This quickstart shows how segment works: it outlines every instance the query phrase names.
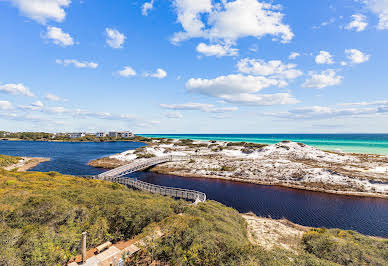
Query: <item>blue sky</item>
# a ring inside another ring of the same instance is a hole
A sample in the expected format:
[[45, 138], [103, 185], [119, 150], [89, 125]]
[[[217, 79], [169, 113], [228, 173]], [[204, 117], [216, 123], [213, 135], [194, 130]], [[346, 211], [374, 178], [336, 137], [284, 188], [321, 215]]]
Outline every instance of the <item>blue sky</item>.
[[290, 1], [232, 0], [228, 1], [192, 0], [100, 1], [82, 0], [0, 0], [0, 120], [1, 130], [18, 131], [70, 131], [131, 130], [137, 133], [329, 133], [388, 132], [388, 79], [387, 75], [388, 53], [388, 0], [348, 0]]

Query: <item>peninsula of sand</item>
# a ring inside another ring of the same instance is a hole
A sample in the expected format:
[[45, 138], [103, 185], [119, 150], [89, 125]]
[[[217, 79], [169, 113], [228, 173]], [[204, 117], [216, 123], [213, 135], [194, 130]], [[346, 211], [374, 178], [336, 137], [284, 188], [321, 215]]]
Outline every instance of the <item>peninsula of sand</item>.
[[168, 162], [154, 167], [149, 171], [180, 176], [204, 178], [213, 178], [268, 185], [273, 185], [338, 194], [388, 198], [388, 156], [382, 155], [333, 152], [324, 151], [301, 143], [286, 141], [271, 145], [248, 143], [239, 143], [215, 141], [204, 141], [157, 139], [147, 141], [147, 146], [134, 150], [130, 150], [107, 157], [92, 161], [88, 164], [95, 167], [112, 168], [127, 164], [133, 161], [156, 156], [174, 155], [191, 156], [189, 161]]
[[41, 163], [45, 162], [50, 161], [50, 158], [32, 157], [20, 157], [20, 158], [17, 163], [4, 167], [4, 169], [8, 171], [12, 171], [23, 172], [33, 168]]

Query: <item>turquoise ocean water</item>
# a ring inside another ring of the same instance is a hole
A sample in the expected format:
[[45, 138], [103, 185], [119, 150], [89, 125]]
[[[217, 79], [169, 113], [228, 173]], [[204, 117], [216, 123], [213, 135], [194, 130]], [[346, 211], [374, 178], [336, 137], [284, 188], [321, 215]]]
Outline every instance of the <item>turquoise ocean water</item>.
[[380, 154], [388, 155], [388, 134], [140, 134], [141, 136], [150, 137], [160, 137], [176, 139], [210, 140], [241, 142], [248, 142], [268, 144], [276, 143], [284, 140], [288, 140], [305, 143], [305, 144], [317, 147], [321, 149], [333, 151], [339, 149], [345, 152]]

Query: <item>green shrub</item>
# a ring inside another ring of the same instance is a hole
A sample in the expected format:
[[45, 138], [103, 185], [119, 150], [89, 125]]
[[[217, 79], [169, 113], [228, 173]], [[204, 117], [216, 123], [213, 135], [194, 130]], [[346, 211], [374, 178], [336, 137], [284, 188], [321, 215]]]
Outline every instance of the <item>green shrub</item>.
[[237, 168], [226, 165], [223, 165], [220, 170], [223, 171], [232, 172], [230, 171], [235, 171], [236, 169]]
[[245, 142], [231, 142], [227, 143], [227, 146], [231, 147], [232, 146], [243, 146], [247, 143]]
[[332, 263], [319, 259], [312, 255], [306, 253], [298, 254], [282, 249], [266, 250], [259, 246], [251, 244], [248, 239], [247, 224], [240, 214], [235, 210], [213, 201], [208, 201], [197, 206], [187, 206], [181, 215], [176, 215], [166, 218], [159, 225], [165, 234], [163, 238], [158, 239], [148, 251], [150, 256], [154, 256], [154, 259], [174, 265], [272, 265], [277, 265], [281, 266], [286, 265], [333, 265]]
[[137, 158], [152, 158], [157, 156], [155, 154], [147, 153], [143, 153], [141, 154], [137, 154]]
[[353, 231], [348, 231], [336, 229], [330, 229], [326, 230], [322, 229], [314, 229], [305, 233], [302, 240], [302, 244], [305, 251], [318, 257], [319, 258], [324, 259], [343, 265], [388, 265], [388, 240], [365, 236]]
[[124, 186], [109, 182], [79, 178], [57, 174], [33, 172], [17, 173], [0, 170], [0, 236], [0, 265], [48, 265], [65, 264], [70, 258], [79, 253], [79, 244], [82, 231], [86, 231], [88, 235], [88, 247], [94, 247], [106, 241], [112, 241], [127, 240], [138, 234], [150, 223], [161, 221], [165, 218], [181, 211], [185, 202], [129, 189]]
[[6, 155], [0, 155], [0, 167], [6, 167], [10, 165], [18, 163], [18, 161], [22, 159], [21, 157], [10, 156]]

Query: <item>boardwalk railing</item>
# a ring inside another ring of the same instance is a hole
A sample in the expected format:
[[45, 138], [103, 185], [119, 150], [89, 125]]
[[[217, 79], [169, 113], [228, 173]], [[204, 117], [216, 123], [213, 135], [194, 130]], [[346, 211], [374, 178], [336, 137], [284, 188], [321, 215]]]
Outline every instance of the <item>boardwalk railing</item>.
[[[206, 195], [205, 193], [193, 190], [184, 189], [162, 186], [156, 185], [149, 183], [130, 178], [112, 177], [114, 178], [108, 178], [104, 180], [114, 182], [135, 188], [140, 190], [171, 197], [180, 198], [188, 200], [192, 200], [196, 203], [201, 202], [206, 202]], [[80, 177], [92, 179], [99, 179], [98, 176], [90, 176], [84, 175]]]
[[178, 156], [170, 155], [168, 156], [155, 157], [151, 158], [142, 160], [137, 160], [126, 165], [119, 167], [113, 169], [100, 174], [98, 176], [99, 179], [104, 179], [116, 177], [120, 177], [134, 172], [143, 170], [155, 165], [162, 163], [173, 161], [187, 160], [191, 158], [188, 156]]
[[188, 200], [192, 200], [196, 202], [206, 202], [206, 194], [198, 191], [185, 189], [175, 188], [163, 186], [156, 185], [136, 180], [129, 178], [119, 178], [109, 178], [105, 180], [118, 183], [136, 188], [140, 190], [171, 197], [187, 199]]
[[174, 161], [188, 160], [192, 157], [188, 156], [180, 156], [168, 155], [170, 156], [155, 157], [147, 159], [135, 161], [128, 164], [102, 173], [96, 176], [91, 176], [87, 177], [90, 178], [110, 181], [133, 187], [140, 190], [158, 194], [177, 198], [181, 198], [189, 200], [193, 200], [195, 203], [200, 202], [206, 202], [206, 194], [198, 191], [162, 186], [156, 185], [133, 179], [129, 178], [120, 178], [123, 176], [134, 172], [143, 170], [155, 165], [162, 163]]

